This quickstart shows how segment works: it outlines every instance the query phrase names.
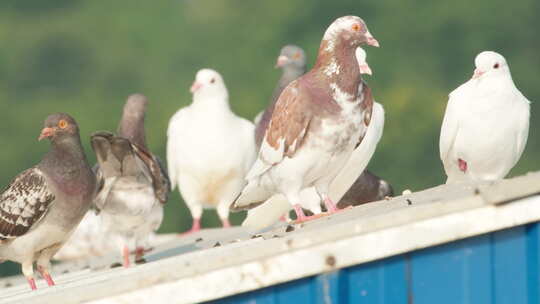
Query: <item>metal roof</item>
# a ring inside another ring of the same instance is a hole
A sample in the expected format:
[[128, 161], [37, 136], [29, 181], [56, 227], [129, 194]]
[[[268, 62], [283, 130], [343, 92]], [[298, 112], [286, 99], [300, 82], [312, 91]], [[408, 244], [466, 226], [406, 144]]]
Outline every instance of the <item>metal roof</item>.
[[188, 238], [178, 238], [158, 247], [147, 256], [148, 263], [127, 269], [109, 267], [114, 258], [108, 257], [93, 260], [86, 263], [56, 265], [53, 270], [56, 275], [57, 286], [49, 288], [40, 283], [38, 292], [30, 292], [23, 278], [17, 277], [0, 280], [0, 287], [8, 283], [16, 286], [4, 288], [0, 296], [0, 303], [73, 303], [87, 301], [91, 303], [154, 303], [164, 301], [179, 303], [191, 303], [212, 300], [384, 258], [419, 249], [433, 246], [540, 220], [540, 195], [540, 172], [491, 183], [451, 185], [443, 185], [423, 191], [364, 205], [299, 225], [279, 224], [261, 234], [251, 233], [241, 228], [208, 230]]

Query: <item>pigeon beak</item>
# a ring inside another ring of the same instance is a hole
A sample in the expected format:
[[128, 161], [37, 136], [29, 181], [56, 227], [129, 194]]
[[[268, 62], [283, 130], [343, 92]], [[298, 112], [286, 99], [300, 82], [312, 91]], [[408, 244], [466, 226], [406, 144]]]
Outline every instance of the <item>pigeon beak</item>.
[[475, 69], [473, 74], [472, 79], [477, 79], [484, 74], [484, 72], [480, 70], [478, 69], [479, 68]]
[[370, 65], [365, 64], [361, 64], [363, 65], [360, 65], [360, 73], [363, 74], [372, 75], [372, 71], [369, 66]]
[[196, 81], [192, 84], [192, 85], [190, 89], [190, 91], [192, 94], [196, 92], [196, 91], [202, 87], [202, 84]]
[[53, 136], [55, 132], [55, 129], [53, 128], [46, 127], [44, 128], [43, 128], [40, 135], [38, 139], [40, 141], [45, 138], [49, 138]]
[[378, 41], [373, 37], [369, 31], [367, 31], [365, 35], [367, 39], [367, 44], [371, 46], [378, 47], [380, 46]]
[[289, 60], [290, 59], [286, 56], [282, 55], [280, 55], [277, 59], [276, 63], [275, 68], [278, 68], [284, 66]]

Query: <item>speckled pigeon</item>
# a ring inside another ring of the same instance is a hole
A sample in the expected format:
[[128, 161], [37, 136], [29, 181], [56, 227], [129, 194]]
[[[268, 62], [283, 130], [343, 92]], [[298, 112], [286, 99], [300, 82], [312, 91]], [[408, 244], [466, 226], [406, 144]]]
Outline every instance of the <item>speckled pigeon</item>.
[[14, 261], [22, 264], [22, 271], [32, 290], [36, 289], [33, 267], [33, 263], [37, 262], [37, 270], [50, 286], [55, 284], [50, 274], [50, 259], [62, 246], [88, 210], [96, 193], [96, 178], [89, 165], [81, 144], [78, 125], [72, 117], [63, 113], [57, 113], [47, 117], [39, 139], [49, 138], [51, 143], [51, 149], [37, 165], [20, 173], [4, 190], [0, 195], [0, 259]]

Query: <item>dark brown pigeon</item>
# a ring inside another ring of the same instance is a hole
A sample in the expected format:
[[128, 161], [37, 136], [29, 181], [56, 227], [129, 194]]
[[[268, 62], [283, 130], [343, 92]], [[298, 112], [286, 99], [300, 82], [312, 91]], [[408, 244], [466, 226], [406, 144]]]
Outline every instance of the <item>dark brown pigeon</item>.
[[39, 139], [49, 138], [51, 142], [51, 148], [38, 165], [22, 172], [4, 189], [0, 196], [0, 259], [14, 261], [22, 264], [22, 271], [32, 290], [36, 289], [32, 263], [37, 262], [37, 269], [50, 286], [55, 285], [50, 275], [50, 258], [62, 247], [88, 210], [96, 193], [96, 178], [89, 165], [81, 144], [78, 125], [72, 117], [63, 113], [57, 113], [47, 117]]
[[351, 206], [357, 206], [365, 203], [382, 200], [388, 197], [392, 197], [394, 194], [392, 186], [387, 182], [369, 171], [365, 170], [340, 200], [337, 206], [341, 209]]
[[314, 186], [331, 214], [337, 211], [335, 204], [328, 196], [328, 186], [348, 159], [369, 125], [373, 101], [367, 85], [363, 84], [355, 54], [356, 48], [364, 43], [378, 47], [378, 43], [369, 32], [363, 20], [355, 16], [345, 16], [338, 19], [332, 23], [325, 33], [320, 47], [316, 63], [313, 69], [288, 85], [279, 97], [261, 145], [258, 157], [247, 176], [248, 184], [233, 204], [236, 210], [250, 208], [276, 194], [283, 194], [296, 211], [298, 221], [303, 221], [307, 219], [301, 207], [300, 199], [300, 190]]
[[290, 83], [298, 78], [306, 72], [306, 60], [305, 53], [302, 48], [294, 45], [286, 45], [281, 50], [276, 62], [276, 67], [282, 69], [282, 74], [276, 87], [273, 92], [272, 98], [270, 103], [263, 113], [260, 113], [255, 120], [256, 127], [255, 132], [257, 148], [259, 148], [264, 137], [265, 132], [273, 112], [276, 103], [281, 93]]
[[129, 96], [124, 108], [123, 114], [118, 129], [118, 135], [103, 131], [94, 133], [91, 137], [92, 147], [96, 153], [98, 164], [96, 171], [100, 187], [95, 203], [102, 219], [103, 228], [111, 239], [115, 241], [123, 257], [123, 263], [126, 268], [130, 266], [130, 250], [135, 248], [135, 261], [141, 260], [146, 248], [147, 250], [149, 236], [158, 229], [161, 224], [163, 216], [163, 205], [167, 200], [170, 189], [169, 179], [158, 158], [149, 151], [146, 144], [144, 128], [144, 122], [147, 103], [147, 98], [139, 93]]

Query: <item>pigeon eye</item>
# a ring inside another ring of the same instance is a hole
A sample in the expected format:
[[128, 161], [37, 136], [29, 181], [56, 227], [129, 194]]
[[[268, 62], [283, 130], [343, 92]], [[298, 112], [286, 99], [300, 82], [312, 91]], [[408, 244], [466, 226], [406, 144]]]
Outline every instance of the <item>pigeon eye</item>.
[[210, 81], [210, 83], [213, 83], [211, 84], [215, 83], [215, 78], [212, 78]]
[[500, 68], [499, 67], [499, 64], [497, 63], [495, 64], [494, 64], [493, 68], [496, 69]]
[[294, 59], [299, 59], [301, 55], [300, 54], [299, 52], [296, 52], [293, 56]]
[[64, 120], [60, 120], [58, 124], [59, 128], [64, 129], [67, 127], [68, 123]]
[[351, 28], [353, 31], [358, 32], [361, 30], [361, 25], [357, 23], [356, 23], [352, 25]]

